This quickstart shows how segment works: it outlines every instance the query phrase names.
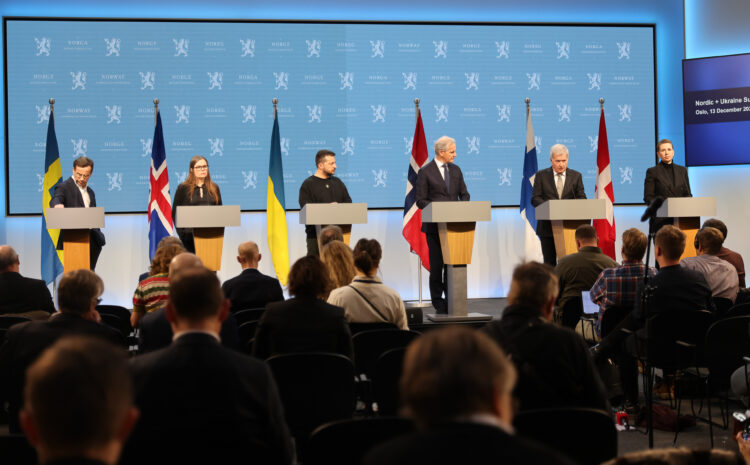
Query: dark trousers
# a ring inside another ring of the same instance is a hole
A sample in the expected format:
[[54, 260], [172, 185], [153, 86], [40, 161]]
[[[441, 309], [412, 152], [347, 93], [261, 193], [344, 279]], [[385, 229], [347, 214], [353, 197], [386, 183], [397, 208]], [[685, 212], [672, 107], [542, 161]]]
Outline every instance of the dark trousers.
[[307, 256], [311, 256], [318, 257], [319, 255], [319, 248], [317, 236], [312, 238], [307, 238], [306, 240], [307, 252]]
[[447, 313], [447, 305], [445, 300], [442, 296], [446, 288], [446, 282], [444, 265], [439, 235], [435, 233], [426, 233], [426, 239], [429, 253], [430, 269], [429, 283], [430, 289], [430, 293], [433, 306], [438, 313]]
[[540, 236], [540, 240], [541, 244], [544, 261], [544, 263], [548, 264], [552, 266], [556, 266], [557, 260], [556, 249], [554, 241], [554, 237], [550, 236]]

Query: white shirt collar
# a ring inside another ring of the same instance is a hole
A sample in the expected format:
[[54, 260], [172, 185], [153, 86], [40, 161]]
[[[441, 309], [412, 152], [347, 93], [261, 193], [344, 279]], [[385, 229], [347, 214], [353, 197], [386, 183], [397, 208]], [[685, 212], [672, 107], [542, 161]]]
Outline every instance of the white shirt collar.
[[198, 330], [186, 330], [184, 331], [180, 331], [174, 334], [172, 340], [175, 341], [179, 338], [185, 335], [198, 333], [199, 334], [205, 334], [213, 336], [217, 341], [222, 342], [218, 334], [210, 331]]

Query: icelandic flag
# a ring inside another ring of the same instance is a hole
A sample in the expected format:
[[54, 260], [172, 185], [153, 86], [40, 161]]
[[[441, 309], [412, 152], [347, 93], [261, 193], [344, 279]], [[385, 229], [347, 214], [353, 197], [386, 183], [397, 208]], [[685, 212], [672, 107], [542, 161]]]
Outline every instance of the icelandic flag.
[[417, 109], [417, 121], [412, 146], [412, 153], [408, 171], [404, 209], [402, 234], [410, 246], [410, 251], [419, 255], [422, 265], [426, 270], [430, 270], [429, 256], [425, 233], [421, 232], [422, 220], [422, 211], [416, 206], [416, 183], [419, 170], [425, 165], [428, 159], [428, 150], [420, 111]]
[[152, 146], [150, 177], [149, 218], [149, 259], [152, 260], [160, 241], [165, 237], [173, 235], [172, 209], [171, 198], [169, 190], [169, 182], [166, 158], [166, 154], [160, 112], [156, 109], [156, 123]]
[[267, 233], [268, 243], [276, 275], [282, 285], [286, 286], [289, 270], [289, 252], [285, 205], [283, 170], [278, 119], [278, 115], [274, 111], [274, 122], [272, 132], [267, 192]]
[[44, 169], [42, 205], [41, 264], [41, 277], [48, 284], [54, 281], [63, 271], [63, 250], [55, 250], [60, 236], [60, 229], [48, 229], [46, 211], [49, 207], [56, 185], [62, 181], [62, 171], [54, 124], [54, 111], [50, 110], [50, 114], [47, 134], [45, 162]]
[[604, 111], [602, 106], [601, 112], [598, 138], [597, 159], [597, 174], [595, 192], [595, 199], [604, 199], [606, 203], [606, 218], [593, 220], [593, 225], [597, 233], [599, 241], [599, 245], [603, 253], [615, 260], [615, 251], [616, 231], [613, 210], [614, 197], [609, 153]]
[[529, 106], [527, 106], [526, 117], [526, 124], [527, 128], [526, 135], [525, 152], [520, 204], [520, 214], [524, 221], [524, 261], [534, 261], [543, 262], [540, 238], [536, 234], [537, 221], [535, 215], [535, 209], [531, 202], [535, 175], [538, 170], [537, 158], [534, 134]]

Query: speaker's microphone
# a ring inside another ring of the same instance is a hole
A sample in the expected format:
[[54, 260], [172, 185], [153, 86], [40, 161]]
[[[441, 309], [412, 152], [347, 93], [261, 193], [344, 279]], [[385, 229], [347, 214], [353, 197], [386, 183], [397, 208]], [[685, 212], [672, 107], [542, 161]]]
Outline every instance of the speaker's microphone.
[[653, 199], [651, 203], [647, 208], [641, 218], [642, 222], [646, 221], [651, 218], [655, 216], [657, 211], [665, 201], [665, 197], [658, 196]]

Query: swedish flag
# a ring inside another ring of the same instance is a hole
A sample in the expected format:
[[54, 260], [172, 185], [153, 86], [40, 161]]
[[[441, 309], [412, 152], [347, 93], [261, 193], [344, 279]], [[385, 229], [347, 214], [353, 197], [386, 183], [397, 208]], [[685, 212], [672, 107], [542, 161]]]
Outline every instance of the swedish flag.
[[63, 273], [63, 251], [55, 249], [60, 236], [60, 229], [47, 229], [46, 210], [50, 204], [56, 185], [62, 181], [62, 172], [58, 146], [56, 138], [54, 123], [54, 110], [51, 108], [47, 133], [44, 177], [43, 181], [41, 252], [41, 271], [42, 279], [47, 283], [53, 282], [57, 276]]
[[289, 269], [289, 255], [285, 205], [284, 184], [278, 118], [275, 111], [271, 142], [268, 180], [267, 195], [267, 234], [268, 242], [276, 275], [282, 285], [286, 285]]

